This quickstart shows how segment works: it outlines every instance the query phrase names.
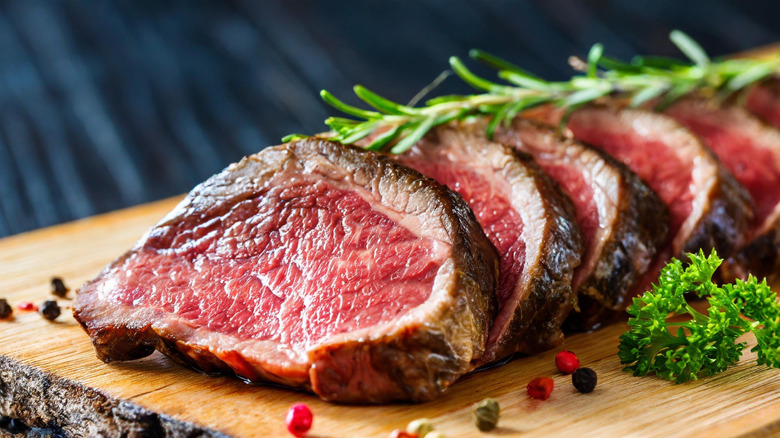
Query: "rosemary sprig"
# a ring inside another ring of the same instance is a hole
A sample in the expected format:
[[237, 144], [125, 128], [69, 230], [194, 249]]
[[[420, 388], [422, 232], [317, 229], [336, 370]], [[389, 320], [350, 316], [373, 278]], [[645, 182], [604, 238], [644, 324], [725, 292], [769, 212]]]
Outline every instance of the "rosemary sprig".
[[379, 150], [393, 142], [390, 152], [398, 154], [406, 151], [433, 127], [480, 112], [489, 107], [506, 102], [509, 97], [492, 94], [461, 96], [445, 96], [427, 101], [423, 107], [412, 107], [393, 102], [357, 84], [354, 88], [356, 96], [378, 111], [367, 111], [344, 103], [325, 90], [320, 93], [325, 102], [345, 113], [357, 118], [357, 120], [338, 117], [330, 117], [325, 122], [335, 133], [331, 140], [349, 144], [356, 142], [370, 135], [376, 134], [365, 148], [371, 150]]
[[[361, 109], [343, 102], [324, 89], [320, 94], [325, 102], [353, 118], [331, 117], [324, 121], [334, 133], [332, 140], [348, 144], [357, 142], [370, 136], [371, 140], [364, 147], [370, 150], [381, 150], [390, 145], [390, 153], [398, 154], [406, 151], [435, 126], [481, 114], [493, 116], [486, 130], [489, 138], [501, 123], [508, 124], [521, 111], [543, 104], [553, 104], [567, 109], [567, 114], [583, 105], [608, 95], [628, 96], [633, 107], [658, 99], [657, 108], [661, 109], [684, 95], [697, 91], [724, 97], [780, 71], [780, 57], [764, 60], [747, 59], [711, 60], [699, 44], [681, 31], [674, 31], [670, 35], [671, 40], [691, 62], [657, 57], [635, 57], [630, 63], [607, 57], [601, 44], [594, 45], [589, 52], [586, 62], [574, 59], [584, 74], [573, 76], [569, 81], [553, 82], [547, 81], [509, 62], [483, 51], [471, 50], [470, 57], [498, 70], [498, 77], [506, 83], [498, 83], [476, 76], [458, 57], [451, 57], [449, 63], [455, 74], [478, 91], [478, 94], [441, 96], [427, 101], [420, 107], [403, 105], [385, 98], [359, 85], [354, 87], [354, 93], [374, 110]], [[296, 134], [283, 139], [287, 141], [302, 137]]]

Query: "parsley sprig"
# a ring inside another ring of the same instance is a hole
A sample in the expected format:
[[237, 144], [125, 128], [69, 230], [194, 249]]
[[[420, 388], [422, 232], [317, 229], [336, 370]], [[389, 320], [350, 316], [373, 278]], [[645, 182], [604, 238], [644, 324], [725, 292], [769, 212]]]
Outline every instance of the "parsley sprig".
[[[365, 147], [371, 150], [382, 150], [389, 147], [391, 153], [403, 153], [435, 126], [477, 115], [492, 116], [486, 131], [489, 137], [500, 124], [507, 124], [520, 112], [538, 105], [553, 104], [571, 111], [583, 105], [608, 95], [628, 96], [631, 105], [638, 106], [657, 99], [659, 109], [688, 94], [697, 91], [723, 97], [780, 71], [780, 56], [765, 60], [747, 59], [711, 60], [699, 44], [682, 32], [674, 31], [669, 35], [672, 41], [690, 62], [658, 57], [637, 57], [627, 62], [604, 56], [604, 46], [597, 44], [590, 49], [586, 62], [574, 59], [574, 63], [582, 73], [574, 76], [569, 81], [555, 82], [547, 81], [509, 62], [480, 50], [471, 50], [470, 57], [498, 70], [498, 76], [504, 83], [496, 82], [477, 76], [457, 56], [449, 59], [450, 66], [457, 76], [477, 90], [478, 94], [441, 96], [427, 101], [419, 107], [397, 103], [375, 93], [360, 85], [354, 86], [355, 95], [373, 109], [366, 109], [347, 104], [324, 89], [320, 94], [324, 101], [349, 117], [330, 117], [325, 122], [333, 132], [331, 140], [351, 144], [370, 136], [371, 140]], [[292, 134], [282, 141], [288, 141], [305, 136]]]
[[[642, 296], [634, 299], [632, 304], [627, 310], [631, 317], [628, 322], [629, 331], [620, 336], [618, 357], [636, 377], [652, 373], [660, 377], [679, 383], [718, 373], [737, 363], [748, 343], [736, 340], [745, 333], [754, 332], [757, 343], [751, 350], [757, 354], [757, 363], [780, 369], [780, 307], [775, 293], [770, 290], [765, 280], [759, 283], [752, 275], [746, 281], [738, 280], [734, 283], [718, 286], [710, 279], [722, 261], [714, 251], [707, 257], [701, 250], [698, 254], [689, 254], [690, 264], [684, 267], [680, 260], [674, 259], [662, 270], [658, 283]], [[710, 305], [704, 314], [689, 305], [685, 297], [688, 292], [707, 300]], [[679, 315], [686, 315], [691, 318], [678, 321]]]

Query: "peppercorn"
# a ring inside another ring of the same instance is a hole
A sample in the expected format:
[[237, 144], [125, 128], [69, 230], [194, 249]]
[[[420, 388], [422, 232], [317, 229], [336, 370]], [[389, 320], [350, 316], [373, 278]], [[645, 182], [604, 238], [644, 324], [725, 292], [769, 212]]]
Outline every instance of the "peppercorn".
[[594, 370], [587, 368], [583, 367], [576, 370], [572, 375], [572, 382], [574, 386], [579, 392], [584, 393], [589, 393], [593, 391], [596, 386], [597, 382], [597, 376]]
[[286, 418], [286, 425], [289, 432], [297, 437], [304, 437], [311, 427], [313, 420], [313, 415], [309, 407], [304, 403], [296, 403], [289, 408]]
[[391, 438], [419, 438], [417, 434], [411, 433], [405, 430], [401, 429], [396, 429], [391, 432], [390, 437]]
[[1, 298], [3, 299], [0, 299], [0, 319], [4, 319], [8, 318], [13, 314], [13, 310], [5, 298]]
[[486, 398], [474, 406], [473, 416], [473, 420], [476, 426], [479, 430], [484, 432], [492, 430], [495, 428], [498, 422], [500, 413], [500, 407], [497, 401], [492, 398]]
[[21, 311], [38, 311], [38, 306], [31, 302], [22, 302], [16, 305], [16, 307]]
[[406, 429], [407, 432], [418, 435], [419, 438], [424, 438], [431, 433], [434, 429], [433, 423], [429, 419], [425, 418], [422, 418], [411, 421], [408, 425]]
[[65, 285], [62, 279], [58, 277], [53, 277], [51, 280], [51, 293], [56, 296], [64, 299], [69, 291], [69, 288]]
[[15, 418], [11, 418], [8, 423], [5, 429], [12, 434], [26, 434], [30, 431], [30, 427], [28, 426], [20, 420]]
[[540, 377], [531, 381], [527, 386], [527, 391], [529, 395], [533, 398], [537, 399], [546, 400], [550, 395], [554, 388], [554, 382], [551, 378], [547, 377]]
[[570, 374], [580, 367], [580, 363], [578, 357], [574, 353], [570, 351], [565, 350], [557, 353], [555, 360], [558, 370], [564, 374]]
[[40, 312], [44, 318], [50, 321], [54, 321], [61, 314], [61, 310], [59, 306], [56, 301], [52, 300], [44, 301], [40, 309]]

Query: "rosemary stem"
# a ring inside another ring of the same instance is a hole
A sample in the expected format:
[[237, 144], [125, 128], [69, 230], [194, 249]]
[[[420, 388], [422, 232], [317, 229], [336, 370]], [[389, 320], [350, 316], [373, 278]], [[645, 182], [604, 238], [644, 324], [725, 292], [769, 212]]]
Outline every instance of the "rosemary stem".
[[490, 136], [499, 124], [513, 118], [523, 110], [542, 104], [553, 104], [571, 110], [606, 96], [616, 94], [630, 98], [630, 106], [640, 106], [654, 101], [661, 107], [688, 94], [703, 90], [709, 95], [723, 97], [780, 72], [780, 56], [766, 60], [744, 59], [712, 60], [696, 42], [682, 32], [674, 31], [670, 36], [672, 41], [691, 62], [654, 57], [636, 58], [629, 63], [606, 57], [602, 46], [596, 43], [590, 51], [586, 61], [579, 60], [577, 69], [584, 73], [563, 82], [549, 82], [495, 56], [476, 50], [469, 53], [472, 57], [498, 70], [498, 77], [508, 84], [501, 84], [477, 76], [457, 57], [450, 57], [450, 66], [455, 75], [477, 90], [477, 94], [462, 96], [443, 96], [429, 100], [424, 106], [404, 105], [389, 100], [361, 86], [353, 87], [356, 95], [376, 111], [350, 106], [324, 90], [320, 94], [327, 104], [355, 118], [330, 117], [325, 122], [335, 133], [331, 140], [352, 143], [367, 137], [374, 139], [366, 148], [377, 150], [389, 147], [392, 153], [402, 153], [410, 147], [430, 129], [438, 125], [478, 114], [493, 116], [493, 120], [488, 124], [487, 135]]

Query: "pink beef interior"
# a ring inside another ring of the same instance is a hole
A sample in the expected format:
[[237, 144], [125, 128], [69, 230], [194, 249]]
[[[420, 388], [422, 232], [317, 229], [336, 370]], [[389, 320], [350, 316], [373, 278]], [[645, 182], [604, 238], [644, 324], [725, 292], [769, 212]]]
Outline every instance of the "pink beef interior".
[[431, 292], [434, 279], [449, 249], [441, 242], [419, 237], [379, 212], [353, 191], [340, 189], [308, 176], [291, 180], [276, 180], [256, 196], [234, 204], [222, 204], [220, 211], [210, 211], [185, 221], [156, 229], [140, 250], [118, 267], [110, 279], [115, 285], [99, 288], [105, 299], [126, 305], [156, 308], [178, 316], [185, 323], [245, 339], [271, 340], [300, 350], [328, 336], [371, 326], [396, 319], [427, 300]]
[[780, 167], [776, 164], [780, 162], [780, 144], [764, 144], [772, 141], [760, 137], [761, 131], [756, 132], [749, 122], [734, 120], [727, 112], [706, 114], [681, 107], [679, 112], [673, 106], [670, 110], [675, 118], [702, 138], [704, 142], [721, 160], [731, 171], [739, 182], [748, 189], [755, 202], [755, 215], [756, 223], [761, 224], [780, 202]]
[[437, 164], [424, 158], [417, 160], [407, 160], [406, 164], [458, 192], [472, 209], [485, 234], [498, 251], [500, 259], [500, 271], [499, 282], [496, 294], [500, 310], [513, 294], [523, 270], [525, 259], [525, 242], [522, 238], [523, 224], [521, 216], [511, 205], [505, 195], [506, 191], [494, 185], [502, 182], [489, 180], [482, 173], [478, 173], [455, 163]]
[[670, 209], [670, 220], [669, 237], [675, 236], [692, 210], [692, 202], [694, 195], [690, 190], [692, 179], [691, 170], [694, 166], [673, 150], [674, 145], [669, 145], [655, 139], [653, 134], [643, 135], [637, 130], [610, 127], [610, 122], [601, 123], [587, 118], [579, 117], [576, 112], [570, 119], [567, 125], [578, 139], [598, 146], [627, 165], [653, 190]]
[[547, 159], [541, 154], [536, 156], [538, 164], [556, 181], [563, 187], [575, 206], [577, 221], [581, 230], [584, 253], [587, 259], [582, 262], [579, 269], [575, 271], [575, 276], [572, 282], [572, 288], [576, 290], [588, 273], [593, 263], [593, 248], [597, 234], [600, 230], [600, 223], [598, 207], [593, 192], [592, 183], [587, 180], [585, 175], [574, 166], [557, 164], [559, 159]]
[[748, 95], [746, 104], [748, 109], [752, 112], [759, 115], [778, 128], [780, 128], [780, 85], [776, 82], [773, 84], [761, 85], [753, 87], [750, 91]]

